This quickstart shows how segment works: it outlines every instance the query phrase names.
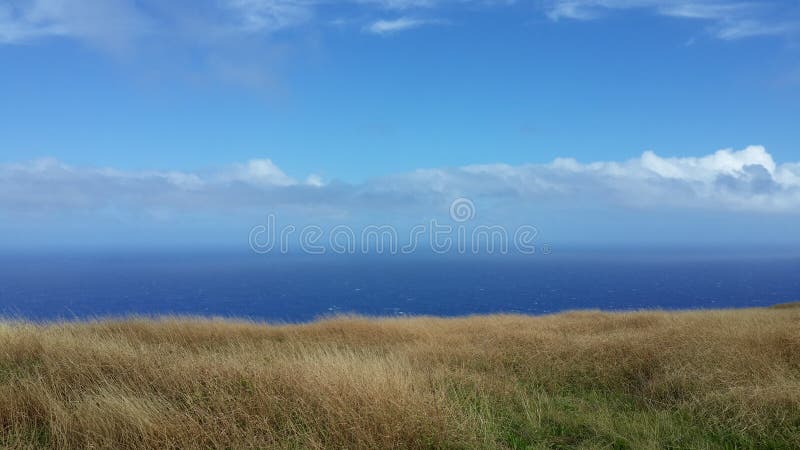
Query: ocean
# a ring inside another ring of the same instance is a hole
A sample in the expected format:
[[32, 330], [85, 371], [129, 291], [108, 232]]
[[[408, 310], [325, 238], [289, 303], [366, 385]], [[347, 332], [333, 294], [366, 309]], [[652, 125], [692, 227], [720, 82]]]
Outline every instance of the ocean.
[[574, 309], [596, 309], [609, 310], [724, 308], [771, 305], [800, 299], [800, 257], [782, 256], [778, 257], [678, 255], [576, 253], [559, 256], [512, 257], [508, 256], [464, 257], [433, 256], [377, 257], [262, 256], [216, 252], [84, 252], [51, 254], [41, 253], [0, 255], [0, 315], [7, 318], [35, 320], [78, 319], [134, 315], [190, 315], [235, 317], [276, 322], [301, 322], [333, 314], [353, 313], [377, 316], [426, 315], [449, 316], [491, 313], [545, 314]]

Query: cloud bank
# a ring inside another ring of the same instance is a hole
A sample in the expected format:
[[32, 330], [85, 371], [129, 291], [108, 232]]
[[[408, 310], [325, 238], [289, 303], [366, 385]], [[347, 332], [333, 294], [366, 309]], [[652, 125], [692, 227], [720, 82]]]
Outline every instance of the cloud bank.
[[765, 213], [789, 216], [800, 214], [800, 162], [778, 164], [762, 146], [751, 146], [739, 151], [726, 149], [701, 157], [667, 158], [650, 151], [628, 161], [607, 161], [583, 163], [570, 158], [559, 158], [549, 163], [520, 165], [492, 164], [445, 168], [424, 169], [372, 179], [362, 183], [325, 182], [313, 174], [300, 179], [288, 175], [269, 159], [257, 159], [204, 172], [170, 171], [129, 171], [111, 168], [77, 167], [52, 159], [0, 165], [0, 214], [7, 216], [44, 215], [112, 210], [136, 214], [174, 215], [199, 213], [224, 215], [234, 211], [266, 212], [272, 210], [291, 209], [312, 217], [381, 214], [434, 214], [456, 197], [466, 197], [513, 212], [545, 206], [571, 211], [600, 207], [620, 211], [720, 211], [741, 214]]

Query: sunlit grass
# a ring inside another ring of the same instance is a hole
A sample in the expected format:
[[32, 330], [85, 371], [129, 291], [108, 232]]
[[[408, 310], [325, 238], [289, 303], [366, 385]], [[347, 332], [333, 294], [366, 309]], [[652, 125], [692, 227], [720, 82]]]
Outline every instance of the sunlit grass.
[[15, 322], [0, 323], [0, 447], [46, 446], [91, 448], [354, 447], [666, 448], [749, 447], [800, 448], [800, 308], [683, 312], [648, 312], [626, 313], [577, 312], [541, 317], [501, 315], [448, 319], [433, 318], [381, 319], [339, 317], [303, 325], [273, 326], [244, 322], [172, 318], [37, 325]]

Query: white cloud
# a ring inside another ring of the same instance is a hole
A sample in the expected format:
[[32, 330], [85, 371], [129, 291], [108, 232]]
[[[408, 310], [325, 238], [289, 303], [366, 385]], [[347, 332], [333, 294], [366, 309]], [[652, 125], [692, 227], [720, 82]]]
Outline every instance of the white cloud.
[[384, 35], [415, 28], [425, 25], [436, 23], [436, 21], [430, 20], [420, 19], [409, 17], [401, 17], [396, 19], [386, 20], [379, 20], [372, 23], [364, 29], [371, 33]]
[[315, 174], [310, 174], [306, 179], [305, 183], [310, 186], [320, 187], [324, 185], [324, 181], [323, 180], [320, 176]]
[[139, 172], [71, 166], [56, 160], [46, 159], [23, 163], [0, 165], [0, 213], [23, 212], [45, 213], [53, 211], [96, 210], [111, 207], [132, 212], [154, 210], [222, 212], [234, 209], [265, 210], [272, 208], [313, 208], [345, 214], [375, 210], [404, 210], [427, 211], [462, 196], [491, 203], [505, 203], [517, 210], [545, 205], [577, 210], [588, 204], [624, 210], [722, 211], [748, 213], [800, 214], [800, 162], [778, 164], [762, 146], [751, 146], [739, 151], [726, 149], [701, 157], [666, 158], [649, 151], [632, 160], [582, 163], [570, 158], [561, 158], [546, 164], [509, 165], [505, 164], [474, 165], [447, 169], [425, 169], [378, 178], [359, 184], [336, 182], [325, 184], [318, 176], [310, 175], [303, 182], [291, 177], [268, 159], [253, 160], [204, 173], [176, 171], [151, 171]]
[[714, 154], [699, 158], [661, 158], [651, 151], [645, 152], [641, 158], [642, 167], [651, 171], [662, 177], [675, 179], [711, 182], [720, 175], [735, 176], [743, 171], [746, 166], [760, 166], [767, 170], [771, 176], [775, 173], [776, 165], [769, 153], [762, 146], [750, 146], [743, 150], [736, 152], [729, 149], [716, 151]]
[[592, 189], [598, 189], [621, 204], [645, 207], [656, 205], [674, 208], [684, 208], [718, 210], [790, 212], [800, 207], [800, 184], [797, 177], [797, 166], [793, 164], [777, 165], [762, 146], [751, 146], [739, 151], [725, 149], [703, 157], [663, 158], [651, 151], [644, 152], [640, 158], [620, 163], [614, 162], [604, 162], [581, 164], [571, 160], [554, 162], [551, 167], [571, 173], [580, 174], [592, 180]]
[[244, 164], [235, 164], [231, 168], [224, 171], [219, 176], [220, 180], [228, 182], [235, 181], [262, 186], [289, 186], [297, 184], [297, 181], [287, 175], [269, 159], [253, 159]]

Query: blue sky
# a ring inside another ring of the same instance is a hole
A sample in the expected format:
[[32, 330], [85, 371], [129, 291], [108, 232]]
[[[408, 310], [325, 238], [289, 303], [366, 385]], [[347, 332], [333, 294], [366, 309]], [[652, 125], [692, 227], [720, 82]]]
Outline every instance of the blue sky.
[[[409, 223], [442, 213], [453, 197], [469, 196], [496, 222], [540, 222], [555, 241], [655, 241], [796, 242], [800, 187], [800, 5], [793, 1], [584, 0], [515, 1], [360, 0], [345, 2], [293, 0], [137, 1], [129, 0], [0, 0], [0, 192], [1, 243], [118, 242], [134, 238], [144, 242], [238, 242], [242, 230], [270, 211], [280, 211], [291, 220]], [[60, 237], [40, 237], [52, 223], [64, 230]], [[663, 227], [683, 231], [665, 240]]]

